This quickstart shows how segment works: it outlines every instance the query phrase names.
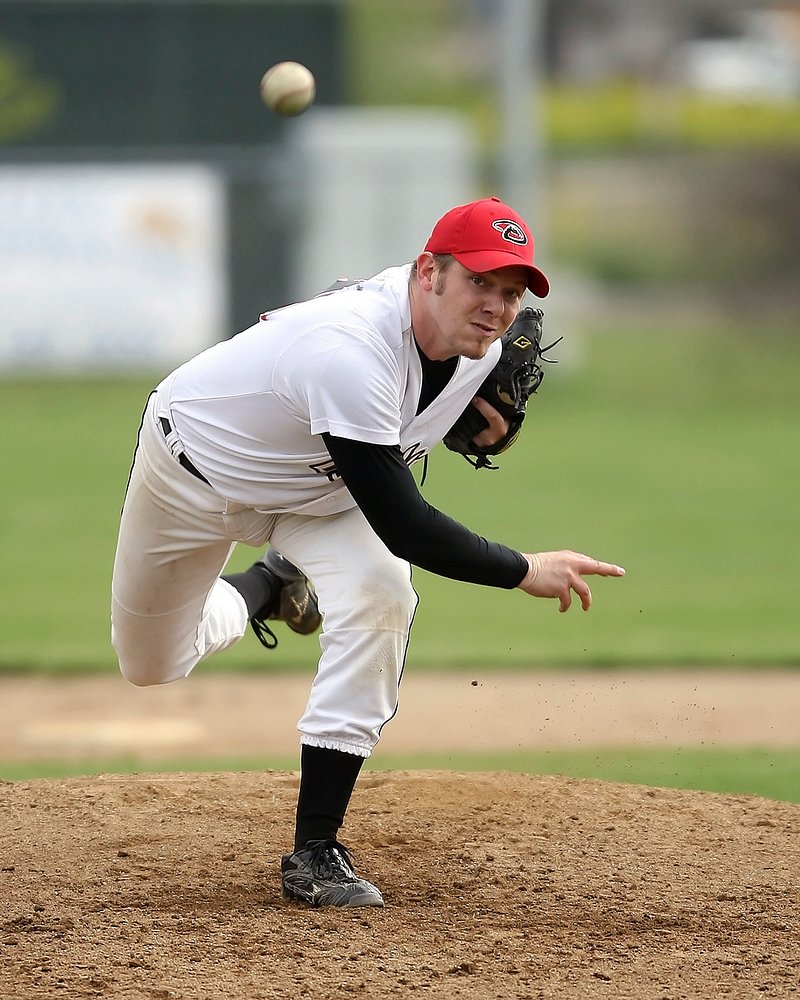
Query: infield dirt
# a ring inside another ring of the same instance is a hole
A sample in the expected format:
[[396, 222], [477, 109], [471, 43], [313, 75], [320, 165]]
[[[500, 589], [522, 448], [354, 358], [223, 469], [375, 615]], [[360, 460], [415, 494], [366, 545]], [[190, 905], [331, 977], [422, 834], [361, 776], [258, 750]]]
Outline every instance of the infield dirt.
[[[295, 772], [147, 774], [0, 783], [0, 998], [107, 998], [162, 1000], [366, 996], [541, 1000], [553, 998], [704, 998], [791, 997], [800, 991], [800, 806], [755, 798], [526, 775], [391, 771], [363, 773], [343, 833], [359, 869], [383, 888], [385, 910], [310, 910], [282, 899], [276, 871], [292, 825], [297, 786]], [[701, 706], [691, 729], [701, 743], [706, 737], [697, 727], [707, 696], [694, 692], [685, 703]], [[661, 719], [681, 713], [662, 702]], [[559, 714], [553, 698], [543, 707], [536, 710]], [[715, 727], [721, 725], [713, 706], [706, 706]], [[10, 727], [19, 736], [25, 719]]]

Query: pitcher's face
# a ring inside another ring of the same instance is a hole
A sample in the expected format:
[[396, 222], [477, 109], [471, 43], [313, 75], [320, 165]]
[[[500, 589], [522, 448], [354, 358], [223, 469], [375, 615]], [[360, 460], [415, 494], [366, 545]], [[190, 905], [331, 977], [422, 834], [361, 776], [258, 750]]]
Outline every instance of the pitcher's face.
[[492, 343], [504, 334], [518, 314], [527, 286], [527, 273], [524, 267], [511, 266], [488, 272], [476, 273], [469, 270], [454, 259], [443, 269], [433, 261], [430, 276], [432, 291], [426, 298], [431, 324], [430, 342], [424, 352], [434, 360], [441, 360], [458, 355], [473, 359], [481, 359], [485, 355]]

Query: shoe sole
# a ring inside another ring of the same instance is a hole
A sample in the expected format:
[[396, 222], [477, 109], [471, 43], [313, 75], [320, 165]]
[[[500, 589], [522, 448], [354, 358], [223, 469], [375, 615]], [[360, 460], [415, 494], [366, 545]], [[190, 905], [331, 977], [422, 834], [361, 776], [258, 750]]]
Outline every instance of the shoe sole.
[[287, 899], [305, 904], [315, 908], [330, 906], [342, 908], [369, 907], [381, 908], [385, 905], [383, 899], [368, 891], [360, 893], [354, 893], [348, 896], [346, 892], [341, 900], [323, 901], [308, 897], [301, 892], [292, 890], [283, 885], [283, 896]]

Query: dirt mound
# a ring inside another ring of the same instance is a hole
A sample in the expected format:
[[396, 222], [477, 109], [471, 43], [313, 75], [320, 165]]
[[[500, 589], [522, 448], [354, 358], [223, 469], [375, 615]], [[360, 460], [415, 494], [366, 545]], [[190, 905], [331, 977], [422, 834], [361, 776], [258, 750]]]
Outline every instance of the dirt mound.
[[0, 996], [4, 998], [260, 998], [406, 997], [415, 989], [436, 997], [517, 998], [788, 996], [800, 992], [800, 806], [758, 799], [519, 775], [416, 772], [365, 773], [358, 785], [342, 839], [353, 848], [357, 867], [384, 889], [386, 910], [311, 910], [281, 899], [277, 863], [290, 835], [297, 785], [295, 773], [246, 773], [118, 776], [0, 784], [0, 892]]

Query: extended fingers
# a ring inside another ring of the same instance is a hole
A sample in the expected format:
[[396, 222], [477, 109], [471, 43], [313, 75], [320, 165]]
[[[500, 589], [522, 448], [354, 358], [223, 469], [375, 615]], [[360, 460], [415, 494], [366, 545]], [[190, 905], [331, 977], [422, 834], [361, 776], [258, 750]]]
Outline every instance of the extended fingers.
[[583, 611], [587, 611], [591, 608], [592, 600], [591, 590], [587, 582], [583, 579], [583, 575], [624, 576], [626, 571], [622, 567], [593, 558], [580, 553], [565, 553], [569, 566], [565, 589], [560, 591], [557, 595], [559, 599], [559, 611], [563, 613], [570, 608], [572, 601], [571, 593], [573, 590], [580, 600]]
[[556, 598], [559, 602], [559, 611], [563, 613], [571, 608], [573, 592], [579, 598], [583, 611], [588, 611], [592, 604], [592, 592], [584, 576], [593, 575], [624, 577], [626, 571], [618, 565], [604, 562], [570, 550], [525, 555], [530, 569], [518, 586], [531, 596]]
[[612, 576], [624, 576], [626, 572], [624, 568], [618, 565], [595, 560], [596, 566], [597, 567], [594, 571], [595, 575]]
[[608, 576], [625, 576], [625, 569], [618, 565], [605, 562], [580, 554], [576, 554], [579, 564], [576, 568], [582, 574]]

